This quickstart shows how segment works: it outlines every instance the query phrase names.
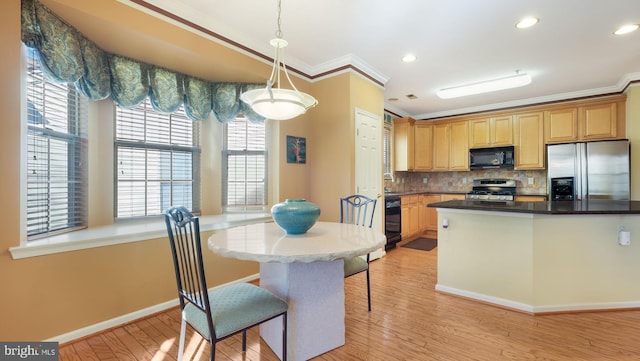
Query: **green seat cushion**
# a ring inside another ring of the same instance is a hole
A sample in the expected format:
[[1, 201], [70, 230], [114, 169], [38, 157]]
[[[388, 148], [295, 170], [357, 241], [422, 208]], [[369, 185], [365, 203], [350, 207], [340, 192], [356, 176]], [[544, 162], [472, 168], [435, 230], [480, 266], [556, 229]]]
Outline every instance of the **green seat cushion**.
[[344, 264], [344, 271], [345, 277], [347, 277], [360, 272], [367, 270], [369, 264], [363, 258], [359, 257], [352, 257], [354, 258], [345, 259]]
[[[282, 313], [288, 309], [287, 303], [270, 292], [253, 284], [241, 283], [222, 287], [222, 288], [209, 291], [209, 296], [212, 312], [212, 317], [217, 340], [223, 338]], [[190, 303], [184, 309], [183, 316], [190, 325], [206, 338], [211, 339], [205, 314], [195, 306]]]

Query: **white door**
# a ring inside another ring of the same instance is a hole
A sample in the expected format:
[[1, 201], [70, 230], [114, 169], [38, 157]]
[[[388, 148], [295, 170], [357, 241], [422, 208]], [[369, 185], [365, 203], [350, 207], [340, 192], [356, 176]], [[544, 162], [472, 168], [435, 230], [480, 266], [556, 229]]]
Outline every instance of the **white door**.
[[[377, 199], [376, 208], [374, 215], [374, 220], [372, 228], [383, 231], [384, 209], [384, 199], [382, 189], [382, 168], [383, 160], [382, 156], [383, 136], [383, 128], [382, 119], [375, 115], [356, 108], [355, 112], [356, 136], [355, 144], [356, 148], [355, 155], [355, 177], [356, 193], [372, 198]], [[378, 258], [385, 252], [382, 250], [371, 254], [372, 259]]]

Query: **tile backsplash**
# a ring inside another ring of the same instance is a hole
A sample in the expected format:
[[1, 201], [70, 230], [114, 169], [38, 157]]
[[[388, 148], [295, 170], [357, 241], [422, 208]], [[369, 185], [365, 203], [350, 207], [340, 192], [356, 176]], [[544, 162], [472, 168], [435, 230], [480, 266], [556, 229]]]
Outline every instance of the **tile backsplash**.
[[525, 195], [545, 195], [547, 192], [547, 185], [546, 170], [540, 170], [521, 171], [509, 170], [493, 169], [491, 170], [478, 170], [462, 172], [395, 172], [393, 181], [389, 180], [385, 180], [385, 187], [390, 187], [392, 192], [422, 192], [445, 193], [466, 193], [471, 190], [473, 180], [481, 178], [498, 178], [515, 179], [517, 183], [516, 190], [518, 194]]

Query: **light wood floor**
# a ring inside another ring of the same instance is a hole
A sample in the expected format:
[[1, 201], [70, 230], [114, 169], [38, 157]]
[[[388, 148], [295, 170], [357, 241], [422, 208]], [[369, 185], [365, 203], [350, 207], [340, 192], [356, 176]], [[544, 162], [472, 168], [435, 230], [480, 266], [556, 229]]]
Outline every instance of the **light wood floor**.
[[[475, 360], [572, 360], [640, 360], [640, 311], [587, 313], [535, 316], [507, 310], [435, 292], [437, 249], [428, 252], [403, 248], [389, 250], [387, 256], [371, 264], [372, 286], [372, 313], [367, 312], [364, 273], [346, 279], [346, 344], [313, 360], [443, 360], [452, 361]], [[68, 344], [60, 346], [60, 360], [176, 360], [180, 315], [176, 308], [164, 313]], [[248, 335], [248, 352], [242, 355], [239, 335], [217, 344], [217, 360], [278, 360], [260, 338], [255, 328]], [[188, 349], [184, 360], [206, 360], [209, 349], [209, 345], [191, 331], [187, 336]]]

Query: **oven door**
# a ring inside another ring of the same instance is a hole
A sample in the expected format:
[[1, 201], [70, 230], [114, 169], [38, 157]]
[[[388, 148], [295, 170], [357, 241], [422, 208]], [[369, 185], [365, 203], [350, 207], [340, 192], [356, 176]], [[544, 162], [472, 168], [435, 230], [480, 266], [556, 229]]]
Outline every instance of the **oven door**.
[[400, 199], [396, 200], [389, 200], [385, 201], [385, 233], [387, 240], [386, 249], [390, 248], [395, 247], [396, 243], [401, 242], [401, 210]]

